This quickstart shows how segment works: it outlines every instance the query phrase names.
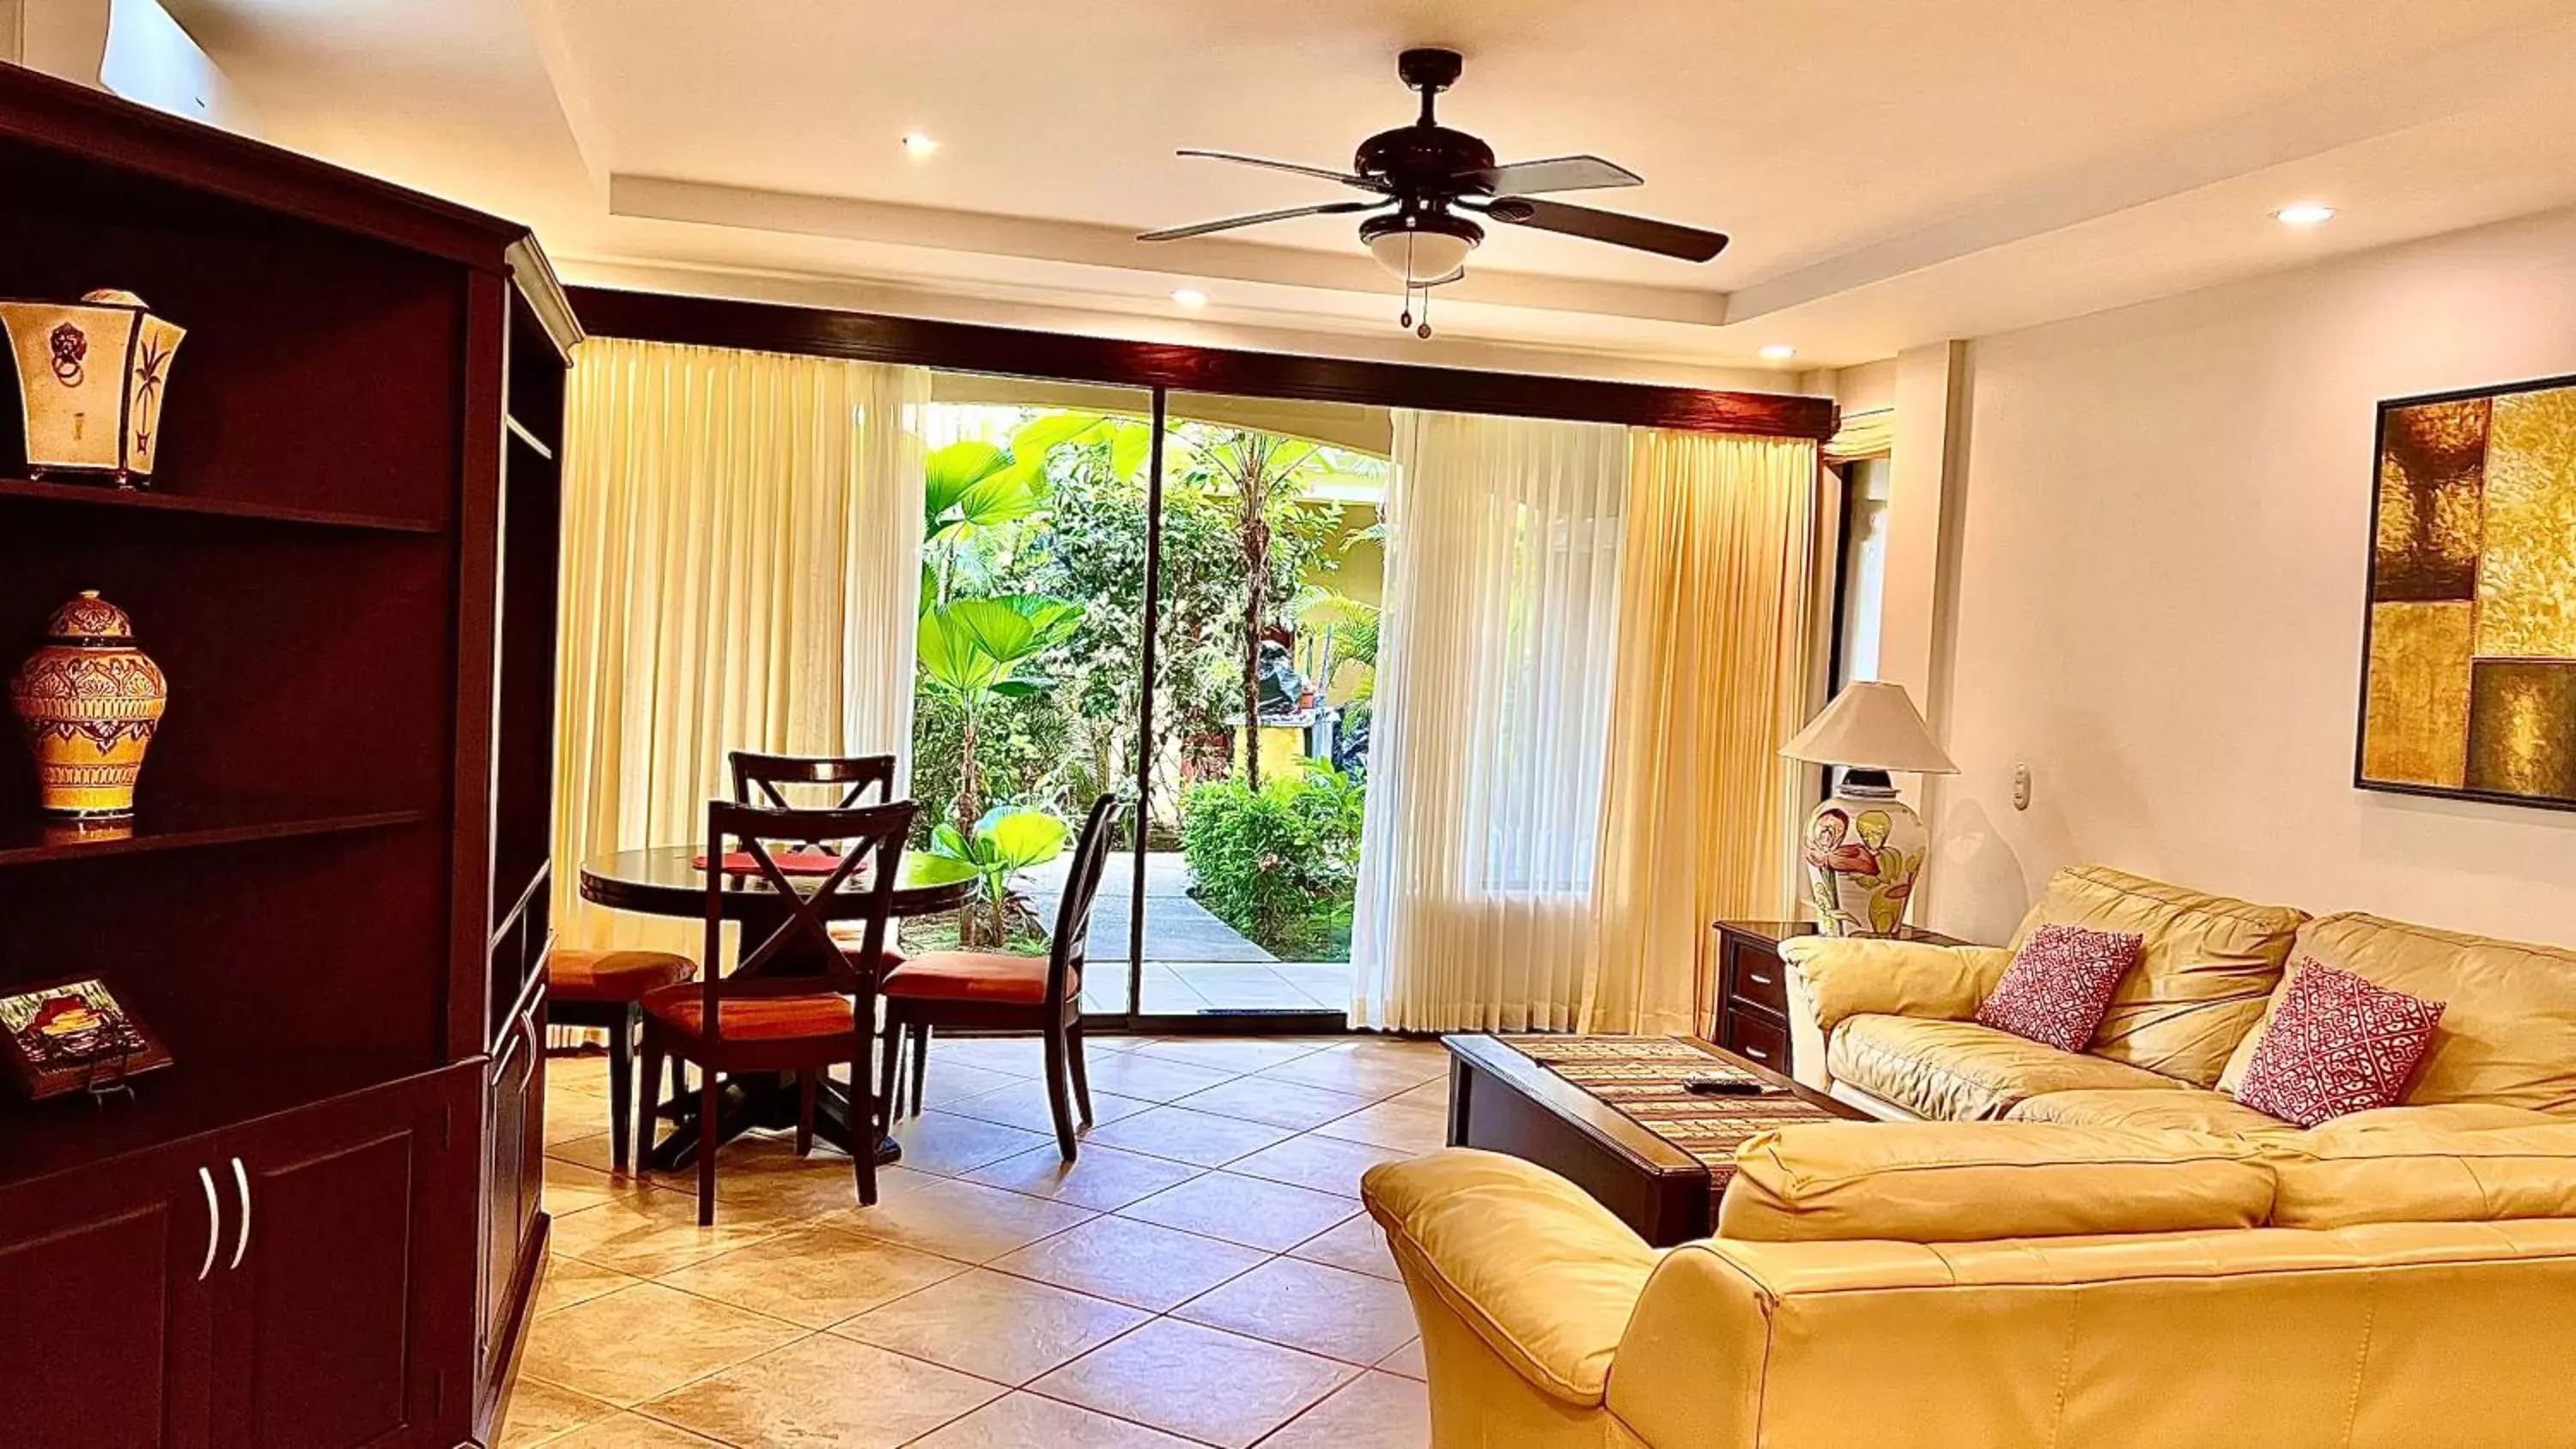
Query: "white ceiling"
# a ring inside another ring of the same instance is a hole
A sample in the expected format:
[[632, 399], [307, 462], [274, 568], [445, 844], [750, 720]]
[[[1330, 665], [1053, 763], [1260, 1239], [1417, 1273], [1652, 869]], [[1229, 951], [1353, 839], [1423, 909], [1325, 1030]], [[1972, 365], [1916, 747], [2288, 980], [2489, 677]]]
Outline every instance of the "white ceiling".
[[[1910, 345], [2044, 320], [2576, 201], [2576, 12], [2563, 0], [1625, 0], [1385, 4], [1364, 0], [1006, 0], [899, 8], [841, 0], [166, 0], [254, 103], [270, 137], [531, 221], [568, 275], [1132, 335], [1242, 340], [1380, 356], [1736, 382], [1764, 343], [1794, 343], [1798, 368], [1866, 361]], [[1432, 344], [1396, 332], [1391, 285], [1357, 249], [1348, 218], [1313, 219], [1161, 248], [1129, 240], [1137, 229], [1337, 198], [1332, 184], [1172, 156], [1197, 145], [1341, 167], [1361, 137], [1411, 118], [1392, 55], [1419, 42], [1455, 45], [1468, 63], [1441, 116], [1512, 158], [1595, 151], [1646, 175], [1645, 187], [1572, 198], [1731, 232], [1735, 245], [1704, 268], [1502, 226], [1435, 307]], [[2312, 197], [2343, 210], [2326, 228], [2297, 233], [2268, 219], [2275, 206]], [[1167, 294], [1187, 284], [1215, 298], [1203, 313], [1180, 314]], [[897, 144], [915, 128], [943, 142], [926, 161]]]

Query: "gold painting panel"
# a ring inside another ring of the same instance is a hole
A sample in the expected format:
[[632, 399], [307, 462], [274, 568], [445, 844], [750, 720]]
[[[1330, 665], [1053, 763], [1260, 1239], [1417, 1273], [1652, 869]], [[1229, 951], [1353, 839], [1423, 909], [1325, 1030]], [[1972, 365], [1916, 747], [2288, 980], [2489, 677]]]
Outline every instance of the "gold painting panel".
[[2372, 605], [2367, 700], [2362, 747], [2364, 777], [2375, 781], [2459, 789], [2464, 785], [2468, 759], [2473, 606], [2466, 602], [2383, 602]]
[[2576, 801], [2576, 661], [2478, 660], [2473, 665], [2467, 782], [2469, 789], [2565, 802]]
[[2372, 587], [2373, 600], [2464, 601], [2474, 597], [2482, 526], [2481, 485], [2488, 446], [2490, 404], [2483, 399], [2392, 408], [2385, 415], [2380, 443], [2377, 518]]
[[2485, 515], [2479, 563], [2476, 653], [2481, 657], [2576, 659], [2576, 389], [2553, 389], [2511, 395], [2495, 399], [2485, 469]]

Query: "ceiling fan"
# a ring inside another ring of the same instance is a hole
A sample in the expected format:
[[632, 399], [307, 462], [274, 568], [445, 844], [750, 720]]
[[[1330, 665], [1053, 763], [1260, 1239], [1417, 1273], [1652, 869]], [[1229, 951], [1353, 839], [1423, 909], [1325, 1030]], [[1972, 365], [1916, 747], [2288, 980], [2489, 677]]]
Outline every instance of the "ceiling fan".
[[1418, 332], [1428, 338], [1428, 290], [1463, 277], [1467, 257], [1486, 235], [1476, 217], [1699, 262], [1711, 261], [1729, 242], [1725, 234], [1544, 199], [1536, 194], [1638, 185], [1643, 178], [1600, 157], [1579, 155], [1497, 165], [1492, 149], [1477, 137], [1436, 124], [1435, 97], [1458, 81], [1464, 62], [1458, 51], [1414, 47], [1398, 55], [1398, 76], [1422, 97], [1416, 123], [1379, 133], [1360, 144], [1349, 172], [1211, 150], [1183, 149], [1178, 155], [1234, 162], [1330, 180], [1370, 193], [1370, 197], [1283, 209], [1143, 233], [1141, 241], [1169, 241], [1304, 216], [1363, 214], [1358, 236], [1379, 262], [1405, 285], [1408, 305], [1401, 321], [1412, 326], [1411, 295], [1423, 292], [1425, 317]]

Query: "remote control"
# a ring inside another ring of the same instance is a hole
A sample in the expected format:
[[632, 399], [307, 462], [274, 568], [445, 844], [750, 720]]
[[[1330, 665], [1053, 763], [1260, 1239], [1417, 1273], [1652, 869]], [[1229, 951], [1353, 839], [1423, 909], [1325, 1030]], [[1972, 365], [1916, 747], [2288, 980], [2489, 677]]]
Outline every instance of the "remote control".
[[1693, 1094], [1719, 1096], [1763, 1096], [1769, 1089], [1762, 1082], [1744, 1078], [1708, 1076], [1686, 1077], [1681, 1084], [1685, 1090]]

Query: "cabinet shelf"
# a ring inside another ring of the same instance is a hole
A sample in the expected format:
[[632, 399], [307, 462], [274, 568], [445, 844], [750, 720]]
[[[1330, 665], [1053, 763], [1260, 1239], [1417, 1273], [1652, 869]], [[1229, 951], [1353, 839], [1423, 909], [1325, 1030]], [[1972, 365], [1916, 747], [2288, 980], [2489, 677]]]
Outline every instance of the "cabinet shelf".
[[147, 515], [215, 517], [410, 535], [435, 535], [445, 532], [445, 525], [436, 521], [396, 518], [359, 512], [332, 511], [136, 489], [120, 489], [100, 484], [69, 484], [0, 477], [0, 499], [80, 507], [125, 510]]
[[421, 823], [432, 817], [427, 809], [407, 809], [337, 812], [305, 806], [205, 802], [167, 808], [146, 807], [132, 822], [130, 835], [76, 837], [59, 823], [24, 818], [0, 822], [0, 868], [92, 858], [221, 846], [294, 837], [347, 833]]

